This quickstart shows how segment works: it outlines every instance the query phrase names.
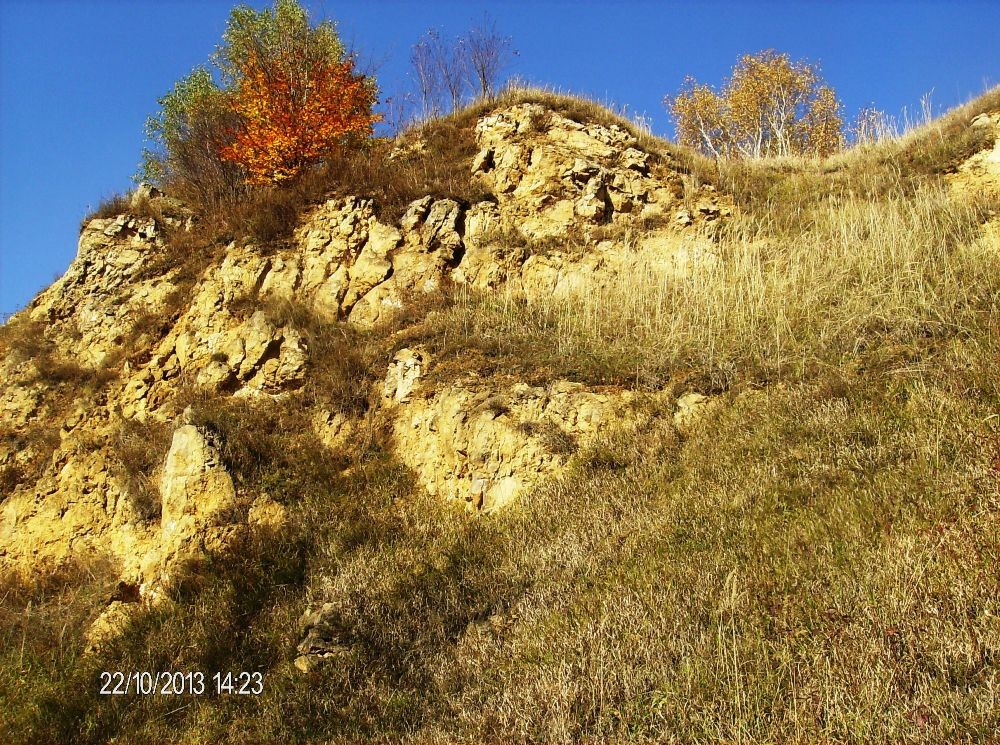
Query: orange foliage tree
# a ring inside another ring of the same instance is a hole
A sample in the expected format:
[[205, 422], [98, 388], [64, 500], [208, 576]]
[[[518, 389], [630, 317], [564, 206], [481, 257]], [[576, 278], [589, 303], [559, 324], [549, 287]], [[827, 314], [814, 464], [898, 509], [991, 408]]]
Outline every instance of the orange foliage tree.
[[240, 198], [248, 184], [266, 185], [284, 183], [344, 145], [357, 145], [372, 134], [373, 124], [380, 118], [372, 112], [378, 92], [374, 79], [356, 72], [353, 58], [346, 52], [333, 23], [326, 21], [312, 26], [307, 13], [297, 0], [275, 0], [273, 7], [259, 11], [247, 4], [233, 8], [222, 41], [211, 60], [214, 70], [200, 66], [160, 100], [161, 111], [147, 121], [147, 133], [154, 148], [145, 150], [141, 177], [162, 184], [167, 182], [209, 197]]
[[277, 183], [293, 178], [305, 167], [329, 155], [351, 137], [371, 136], [372, 128], [378, 117], [371, 112], [376, 93], [364, 76], [356, 73], [352, 60], [315, 60], [297, 76], [289, 73], [297, 67], [291, 64], [265, 65], [260, 55], [251, 54], [244, 64], [238, 85], [232, 93], [232, 109], [240, 119], [231, 143], [220, 150], [221, 157], [245, 167], [250, 183], [262, 184]]
[[824, 84], [816, 66], [803, 61], [792, 62], [787, 55], [768, 50], [754, 55], [743, 55], [719, 93], [689, 77], [678, 94], [664, 100], [676, 120], [679, 141], [713, 156], [759, 157], [797, 155], [827, 156], [843, 147], [842, 107], [832, 88]]

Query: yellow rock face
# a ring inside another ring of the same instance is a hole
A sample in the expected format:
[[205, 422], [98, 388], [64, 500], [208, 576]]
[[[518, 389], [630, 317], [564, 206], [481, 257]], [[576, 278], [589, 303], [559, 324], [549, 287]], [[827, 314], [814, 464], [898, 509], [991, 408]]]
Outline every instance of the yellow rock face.
[[981, 114], [974, 119], [971, 126], [978, 129], [983, 129], [994, 134], [995, 139], [992, 148], [985, 149], [973, 155], [960, 166], [957, 172], [948, 178], [954, 190], [961, 193], [973, 193], [977, 192], [1000, 196], [1000, 111], [987, 114]]
[[[165, 226], [192, 228], [192, 217], [181, 205], [148, 188], [139, 195], [159, 207], [158, 219], [128, 215], [90, 221], [81, 232], [78, 255], [64, 276], [45, 291], [14, 322], [34, 321], [59, 358], [89, 368], [115, 364], [112, 377], [94, 390], [54, 385], [31, 356], [11, 351], [0, 358], [0, 426], [19, 439], [42, 423], [49, 434], [23, 450], [0, 444], [0, 468], [40, 462], [39, 472], [16, 483], [0, 504], [0, 570], [33, 571], [86, 553], [100, 554], [116, 562], [123, 580], [152, 600], [187, 560], [226, 545], [249, 526], [273, 528], [284, 524], [284, 509], [263, 494], [240, 494], [210, 435], [183, 417], [184, 395], [295, 397], [310, 377], [310, 341], [274, 308], [301, 306], [323, 320], [374, 328], [415, 298], [451, 283], [541, 298], [626, 279], [637, 271], [656, 271], [680, 281], [714, 258], [705, 226], [729, 215], [722, 196], [697, 190], [698, 207], [689, 215], [680, 202], [685, 186], [670, 162], [655, 161], [627, 131], [615, 126], [577, 123], [534, 104], [497, 111], [478, 122], [475, 135], [479, 148], [470, 175], [492, 196], [472, 205], [428, 195], [412, 202], [396, 225], [379, 219], [372, 200], [354, 196], [332, 198], [302, 216], [291, 243], [265, 253], [254, 246], [231, 244], [193, 280], [163, 260]], [[426, 382], [433, 361], [424, 349], [400, 349], [373, 394], [373, 416], [387, 416], [396, 453], [428, 491], [484, 511], [497, 510], [543, 480], [559, 476], [578, 449], [627, 416], [636, 396], [628, 391], [593, 390], [564, 380], [535, 386], [473, 376], [441, 385]], [[115, 433], [126, 423], [161, 427], [165, 438], [137, 482], [122, 470]], [[346, 448], [367, 423], [354, 415], [317, 409], [311, 419], [313, 432], [332, 452]], [[116, 607], [95, 631], [95, 639], [119, 623], [128, 610]], [[133, 345], [122, 362], [124, 339]]]
[[400, 459], [415, 471], [427, 492], [468, 503], [473, 509], [489, 511], [502, 507], [529, 487], [560, 472], [574, 452], [612, 424], [622, 423], [637, 395], [629, 391], [593, 392], [580, 383], [557, 381], [545, 387], [517, 383], [506, 388], [489, 379], [470, 378], [442, 388], [422, 391], [421, 378], [429, 363], [425, 354], [405, 348], [397, 354], [384, 383], [384, 403], [393, 421], [393, 445]]

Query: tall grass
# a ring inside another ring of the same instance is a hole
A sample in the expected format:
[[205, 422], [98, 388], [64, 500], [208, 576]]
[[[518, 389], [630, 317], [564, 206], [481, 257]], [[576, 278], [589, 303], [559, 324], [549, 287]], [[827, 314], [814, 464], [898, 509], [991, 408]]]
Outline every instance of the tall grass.
[[693, 375], [710, 388], [726, 387], [739, 380], [760, 383], [858, 359], [864, 351], [881, 348], [896, 355], [899, 366], [940, 337], [985, 333], [996, 318], [1000, 296], [1000, 269], [995, 248], [979, 229], [987, 214], [985, 203], [954, 202], [943, 187], [928, 184], [912, 196], [895, 195], [876, 201], [856, 198], [827, 202], [800, 216], [801, 228], [790, 235], [772, 224], [769, 215], [747, 215], [728, 229], [714, 249], [714, 259], [701, 262], [687, 279], [678, 280], [658, 257], [640, 257], [638, 270], [612, 278], [597, 277], [570, 292], [528, 297], [509, 289], [487, 294], [462, 293], [456, 306], [434, 319], [430, 336], [447, 335], [453, 350], [477, 346], [587, 378], [624, 383], [637, 380], [659, 386], [677, 374]]

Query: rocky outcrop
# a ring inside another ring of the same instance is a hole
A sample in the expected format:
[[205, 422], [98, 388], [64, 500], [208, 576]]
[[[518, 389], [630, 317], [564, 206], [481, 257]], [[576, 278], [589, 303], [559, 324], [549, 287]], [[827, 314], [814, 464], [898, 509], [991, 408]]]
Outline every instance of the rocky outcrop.
[[477, 123], [476, 134], [480, 150], [473, 163], [473, 171], [496, 196], [504, 222], [517, 226], [530, 238], [561, 236], [579, 227], [611, 222], [627, 216], [642, 217], [662, 216], [670, 212], [683, 194], [684, 188], [679, 174], [667, 164], [656, 164], [650, 154], [638, 148], [637, 140], [618, 125], [581, 124], [535, 104], [522, 104], [485, 116]]
[[143, 594], [169, 580], [172, 568], [200, 555], [204, 550], [220, 550], [246, 518], [247, 509], [238, 509], [234, 486], [207, 434], [188, 423], [177, 427], [164, 462], [150, 476], [156, 505], [142, 504], [150, 496], [137, 494], [135, 486], [120, 467], [115, 446], [106, 433], [111, 429], [109, 421], [91, 420], [67, 436], [35, 488], [10, 495], [0, 507], [0, 561], [9, 565], [56, 565], [72, 555], [102, 554], [116, 558], [124, 580], [142, 587]]
[[655, 157], [639, 148], [637, 139], [617, 125], [581, 124], [534, 104], [524, 104], [499, 111], [480, 120], [475, 131], [481, 149], [473, 163], [473, 175], [495, 194], [495, 200], [471, 205], [466, 215], [465, 257], [452, 273], [453, 280], [483, 290], [506, 284], [528, 296], [575, 289], [586, 282], [634, 272], [640, 264], [666, 265], [673, 276], [687, 276], [702, 259], [714, 256], [709, 232], [704, 229], [733, 214], [732, 202], [717, 195], [710, 186], [693, 187], [666, 154]]
[[973, 155], [960, 165], [956, 173], [950, 175], [951, 184], [956, 191], [967, 193], [984, 193], [1000, 196], [1000, 112], [982, 113], [974, 118], [970, 125], [974, 130], [986, 132], [992, 140], [991, 146]]
[[476, 510], [493, 511], [514, 499], [526, 489], [548, 477], [556, 476], [575, 452], [613, 424], [623, 425], [638, 397], [631, 391], [594, 391], [579, 383], [558, 380], [544, 387], [517, 383], [505, 385], [500, 381], [470, 377], [443, 387], [423, 387], [420, 380], [430, 366], [427, 353], [406, 349], [399, 352], [390, 367], [383, 388], [383, 399], [393, 421], [393, 446], [400, 459], [413, 469], [428, 493], [466, 502]]
[[[361, 325], [370, 327], [385, 321], [403, 305], [404, 298], [413, 293], [428, 292], [437, 289], [452, 267], [461, 260], [463, 251], [463, 210], [454, 200], [426, 197], [411, 203], [397, 227], [385, 225], [374, 219], [371, 202], [362, 202], [354, 208], [360, 213], [357, 221], [367, 239], [353, 251], [341, 254], [340, 263], [333, 269], [322, 290], [312, 301], [322, 310]], [[333, 239], [333, 224], [342, 217], [344, 207], [352, 206], [330, 203], [314, 214], [301, 231], [301, 240], [305, 246], [314, 245], [325, 251]], [[348, 217], [349, 224], [356, 218]]]
[[50, 339], [56, 342], [63, 353], [86, 365], [100, 366], [144, 320], [162, 315], [171, 294], [177, 289], [174, 280], [176, 268], [157, 269], [164, 247], [162, 229], [155, 218], [123, 214], [116, 217], [90, 220], [82, 229], [76, 257], [65, 274], [39, 295], [26, 311], [31, 320], [48, 324]]
[[111, 451], [104, 446], [99, 433], [108, 423], [95, 420], [81, 432], [69, 435], [53, 455], [50, 465], [33, 488], [20, 490], [7, 497], [0, 507], [0, 562], [17, 565], [54, 565], [73, 555], [86, 555], [97, 552], [109, 554], [128, 564], [135, 557], [145, 554], [152, 540], [151, 529], [135, 508], [126, 483], [116, 471]]
[[200, 558], [206, 551], [223, 549], [241, 521], [238, 509], [235, 487], [232, 478], [220, 461], [218, 450], [205, 432], [190, 424], [184, 424], [175, 430], [160, 478], [161, 511], [157, 557], [152, 557], [160, 570], [158, 578], [148, 564], [144, 574], [147, 579], [169, 580], [171, 568], [180, 563]]
[[[225, 547], [249, 526], [267, 530], [283, 524], [284, 508], [263, 495], [242, 493], [220, 460], [218, 442], [182, 414], [185, 390], [224, 396], [295, 396], [309, 378], [311, 348], [300, 317], [372, 328], [391, 319], [397, 310], [452, 282], [481, 292], [500, 288], [534, 298], [572, 292], [651, 269], [681, 279], [715, 258], [709, 227], [731, 212], [723, 196], [687, 183], [668, 156], [651, 156], [627, 130], [613, 125], [582, 124], [528, 103], [495, 112], [479, 121], [475, 134], [479, 149], [469, 175], [483, 186], [484, 198], [473, 205], [427, 195], [410, 203], [397, 223], [379, 219], [374, 201], [358, 196], [334, 197], [303, 215], [290, 243], [268, 249], [233, 243], [184, 275], [169, 255], [164, 230], [191, 227], [192, 217], [182, 206], [146, 185], [133, 194], [130, 214], [91, 220], [82, 229], [78, 254], [66, 274], [33, 302], [15, 321], [36, 324], [43, 343], [88, 372], [106, 368], [111, 374], [87, 391], [55, 385], [30, 352], [9, 350], [0, 360], [1, 469], [15, 476], [26, 462], [41, 462], [41, 472], [18, 482], [0, 500], [0, 567], [28, 570], [86, 552], [102, 553], [119, 564], [122, 581], [149, 601], [188, 562]], [[371, 399], [391, 431], [391, 445], [427, 491], [486, 512], [496, 510], [544, 480], [560, 476], [578, 450], [630, 417], [638, 398], [627, 390], [589, 388], [567, 380], [534, 385], [477, 375], [435, 381], [427, 376], [434, 362], [425, 349], [400, 349]], [[168, 438], [138, 476], [123, 469], [114, 433], [124, 423], [160, 426]], [[345, 451], [365, 423], [357, 415], [317, 408], [312, 418], [313, 433], [333, 453]], [[337, 654], [337, 642], [327, 620], [317, 619], [303, 656]], [[133, 600], [118, 600], [95, 630], [95, 639], [117, 627]], [[39, 422], [46, 422], [42, 449], [19, 445]]]
[[350, 647], [346, 640], [346, 634], [338, 622], [339, 610], [335, 603], [325, 603], [315, 610], [306, 610], [299, 622], [300, 641], [296, 648], [298, 653], [293, 664], [301, 671], [308, 673], [326, 663], [330, 663], [351, 653]]
[[[1000, 111], [978, 114], [970, 123], [970, 127], [978, 133], [983, 133], [989, 145], [973, 155], [958, 166], [957, 171], [944, 175], [953, 194], [961, 198], [975, 198], [981, 195], [985, 195], [994, 200], [1000, 199]], [[980, 240], [986, 250], [995, 253], [1000, 243], [1000, 216], [995, 209], [989, 209]]]
[[980, 168], [1000, 177], [1000, 112], [995, 111], [990, 113], [983, 113], [973, 119], [970, 126], [977, 129], [982, 129], [993, 134], [994, 140], [992, 148], [985, 150], [971, 158], [964, 165], [965, 170]]

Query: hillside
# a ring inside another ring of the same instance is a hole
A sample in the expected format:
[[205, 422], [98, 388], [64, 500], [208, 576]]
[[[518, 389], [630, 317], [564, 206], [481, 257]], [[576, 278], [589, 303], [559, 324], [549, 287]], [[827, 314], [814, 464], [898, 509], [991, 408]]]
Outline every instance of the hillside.
[[[717, 163], [653, 137], [587, 100], [521, 90], [414, 129], [268, 203], [256, 202], [225, 224], [148, 185], [105, 206], [82, 226], [77, 256], [64, 275], [0, 329], [0, 656], [4, 742], [237, 742], [383, 740], [916, 741], [986, 740], [1000, 728], [1000, 529], [1000, 259], [1000, 89], [900, 139], [826, 159]], [[261, 695], [100, 696], [100, 671], [261, 672]]]

